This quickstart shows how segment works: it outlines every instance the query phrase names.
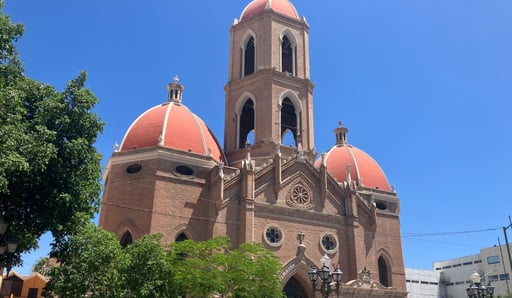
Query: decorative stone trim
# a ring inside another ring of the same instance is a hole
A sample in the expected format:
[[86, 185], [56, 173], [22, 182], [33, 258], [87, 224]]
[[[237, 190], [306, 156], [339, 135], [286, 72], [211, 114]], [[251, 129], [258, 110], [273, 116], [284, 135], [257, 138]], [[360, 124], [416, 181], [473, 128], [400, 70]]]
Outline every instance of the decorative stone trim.
[[286, 202], [289, 206], [294, 207], [300, 209], [312, 209], [314, 206], [311, 189], [307, 185], [300, 177], [293, 184], [290, 188], [286, 197]]

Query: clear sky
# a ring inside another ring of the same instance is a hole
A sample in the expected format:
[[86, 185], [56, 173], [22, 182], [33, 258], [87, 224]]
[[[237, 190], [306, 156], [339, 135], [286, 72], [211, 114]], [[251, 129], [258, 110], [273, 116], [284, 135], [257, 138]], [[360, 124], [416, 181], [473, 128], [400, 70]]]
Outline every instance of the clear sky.
[[[509, 224], [512, 178], [512, 0], [293, 0], [299, 14], [305, 16], [310, 26], [311, 79], [316, 85], [314, 92], [315, 140], [317, 152], [326, 152], [335, 142], [334, 129], [340, 119], [349, 129], [348, 142], [368, 152], [383, 168], [391, 184], [395, 185], [401, 201], [401, 224], [404, 259], [406, 267], [432, 269], [432, 262], [478, 253], [479, 249], [497, 244], [499, 236], [504, 243], [502, 227]], [[63, 89], [67, 81], [85, 69], [89, 74], [88, 85], [100, 100], [95, 110], [106, 123], [104, 133], [98, 138], [97, 147], [104, 156], [103, 165], [111, 155], [114, 143], [121, 143], [125, 131], [136, 117], [147, 109], [166, 100], [166, 85], [177, 74], [185, 87], [183, 103], [208, 124], [221, 143], [223, 139], [224, 97], [223, 87], [228, 79], [229, 29], [234, 19], [239, 17], [249, 0], [192, 1], [163, 0], [143, 1], [98, 0], [80, 1], [58, 0], [7, 0], [5, 11], [14, 21], [24, 23], [26, 32], [17, 45], [28, 76]], [[25, 258], [25, 267], [18, 270], [24, 274], [30, 273], [30, 265], [48, 249], [42, 244], [42, 249]]]

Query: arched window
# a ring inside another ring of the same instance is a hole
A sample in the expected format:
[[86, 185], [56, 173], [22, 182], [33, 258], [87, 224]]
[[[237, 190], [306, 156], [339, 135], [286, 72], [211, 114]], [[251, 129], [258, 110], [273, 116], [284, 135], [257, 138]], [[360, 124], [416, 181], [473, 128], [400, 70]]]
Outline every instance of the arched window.
[[[281, 143], [285, 145], [290, 145], [283, 142], [290, 141], [291, 137], [293, 138], [293, 144], [297, 147], [297, 116], [296, 112], [295, 107], [291, 101], [288, 97], [283, 99], [281, 106]], [[290, 134], [292, 136], [286, 136]]]
[[131, 234], [128, 230], [127, 232], [125, 232], [121, 238], [120, 243], [120, 245], [124, 248], [133, 243], [133, 239]]
[[[254, 131], [255, 127], [254, 122], [255, 120], [254, 103], [251, 98], [247, 100], [242, 108], [240, 116], [239, 139], [239, 148], [245, 148], [249, 142], [253, 142], [250, 144], [254, 144]], [[248, 138], [252, 136], [252, 140]]]
[[243, 76], [246, 76], [251, 74], [254, 73], [255, 69], [255, 44], [254, 39], [252, 36], [247, 42], [244, 49], [243, 50], [243, 71], [242, 69]]
[[282, 37], [281, 48], [281, 64], [282, 70], [280, 71], [288, 73], [292, 75], [295, 75], [295, 51], [296, 47], [295, 46], [286, 35]]
[[390, 284], [390, 280], [388, 275], [389, 269], [388, 271], [388, 266], [384, 258], [381, 255], [378, 260], [379, 281], [383, 286], [387, 287], [391, 286]]
[[189, 239], [188, 238], [185, 234], [186, 233], [181, 233], [175, 238], [175, 242], [181, 242]]

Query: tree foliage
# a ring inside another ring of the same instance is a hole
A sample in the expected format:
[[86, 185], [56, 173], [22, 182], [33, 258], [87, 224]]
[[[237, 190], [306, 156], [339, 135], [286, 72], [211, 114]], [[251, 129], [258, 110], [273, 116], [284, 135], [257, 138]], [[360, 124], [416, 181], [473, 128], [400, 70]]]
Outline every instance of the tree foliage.
[[47, 276], [49, 273], [49, 269], [48, 264], [49, 258], [46, 256], [40, 258], [33, 264], [32, 268], [32, 272], [36, 272], [44, 276]]
[[167, 248], [161, 245], [161, 234], [147, 235], [123, 249], [112, 234], [90, 224], [68, 237], [55, 248], [55, 255], [59, 261], [59, 266], [51, 268], [48, 275], [50, 279], [45, 289], [44, 297], [163, 297], [232, 297], [283, 297], [278, 274], [281, 268], [279, 261], [272, 253], [259, 244], [243, 244], [237, 249], [232, 248], [228, 237], [213, 238], [203, 242], [186, 241], [173, 244]]
[[88, 224], [71, 235], [54, 248], [54, 255], [58, 260], [58, 265], [51, 268], [49, 274], [50, 279], [44, 290], [45, 297], [94, 297], [98, 298], [117, 297], [122, 297], [123, 277], [121, 271], [126, 263], [125, 253], [113, 234], [97, 227], [92, 224]]
[[170, 255], [166, 252], [161, 244], [162, 235], [158, 234], [147, 235], [139, 239], [134, 243], [126, 248], [127, 260], [127, 264], [122, 271], [125, 278], [125, 283], [126, 297], [150, 298], [155, 297], [177, 297], [177, 292], [172, 281], [172, 271], [170, 259]]
[[85, 85], [88, 74], [82, 72], [68, 83], [66, 89], [60, 92], [53, 87], [33, 80], [23, 74], [23, 69], [14, 44], [23, 34], [23, 25], [14, 23], [2, 11], [2, 1], [0, 1], [0, 213], [9, 224], [9, 233], [19, 239], [21, 252], [38, 246], [36, 241], [44, 232], [51, 231], [56, 238], [61, 238], [90, 219], [98, 209], [101, 186], [101, 156], [94, 146], [97, 137], [104, 125], [92, 110], [98, 99]]
[[188, 240], [171, 244], [173, 276], [177, 287], [191, 297], [210, 297], [213, 293], [220, 297], [282, 297], [283, 295], [278, 274], [281, 268], [279, 261], [272, 253], [260, 244], [248, 243], [241, 244], [239, 248], [233, 249], [228, 237], [218, 237], [202, 242], [196, 242]]

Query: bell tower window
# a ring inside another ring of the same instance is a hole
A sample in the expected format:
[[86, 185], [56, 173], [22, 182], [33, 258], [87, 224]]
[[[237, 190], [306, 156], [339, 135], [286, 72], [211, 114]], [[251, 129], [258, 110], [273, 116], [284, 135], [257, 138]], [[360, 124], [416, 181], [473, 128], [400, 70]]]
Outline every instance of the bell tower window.
[[391, 286], [389, 281], [388, 274], [388, 267], [385, 259], [381, 256], [378, 260], [379, 281], [383, 286], [387, 287]]
[[287, 73], [291, 75], [295, 75], [295, 51], [296, 47], [295, 46], [286, 35], [282, 37], [281, 48], [281, 71]]
[[283, 99], [281, 106], [281, 143], [285, 145], [289, 145], [290, 140], [293, 136], [293, 143], [296, 147], [297, 143], [297, 116], [296, 112], [295, 107], [291, 101], [288, 97]]
[[245, 47], [243, 50], [243, 61], [242, 65], [243, 69], [242, 70], [243, 76], [247, 76], [255, 72], [255, 45], [254, 38], [252, 37], [251, 36], [245, 45]]
[[249, 144], [254, 144], [254, 131], [255, 127], [254, 122], [255, 120], [254, 103], [251, 99], [247, 99], [242, 109], [240, 116], [239, 140], [239, 148], [245, 148]]

